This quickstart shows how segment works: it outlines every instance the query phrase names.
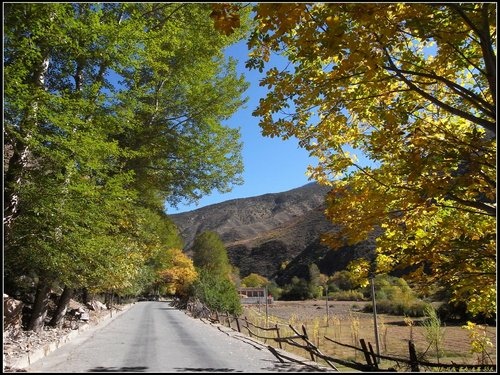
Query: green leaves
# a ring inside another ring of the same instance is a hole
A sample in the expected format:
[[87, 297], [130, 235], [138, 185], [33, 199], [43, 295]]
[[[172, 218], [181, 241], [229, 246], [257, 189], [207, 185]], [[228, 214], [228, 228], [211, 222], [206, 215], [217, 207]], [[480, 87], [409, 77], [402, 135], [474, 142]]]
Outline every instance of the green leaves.
[[200, 269], [204, 269], [216, 275], [229, 279], [231, 268], [224, 244], [217, 233], [209, 231], [205, 231], [198, 235], [197, 236], [192, 247], [193, 255], [193, 262], [195, 266]]
[[241, 181], [242, 164], [239, 131], [222, 125], [245, 100], [241, 97], [246, 87], [243, 78], [237, 76], [234, 62], [224, 60], [222, 49], [242, 35], [239, 31], [230, 37], [220, 35], [213, 27], [208, 4], [105, 3], [29, 4], [7, 4], [5, 19], [5, 140], [10, 152], [5, 159], [7, 218], [6, 261], [9, 275], [33, 274], [76, 287], [91, 287], [98, 292], [108, 289], [133, 290], [147, 278], [145, 267], [161, 267], [161, 253], [171, 247], [182, 247], [175, 227], [163, 213], [165, 201], [176, 203], [183, 199], [194, 200], [214, 189], [225, 191]]

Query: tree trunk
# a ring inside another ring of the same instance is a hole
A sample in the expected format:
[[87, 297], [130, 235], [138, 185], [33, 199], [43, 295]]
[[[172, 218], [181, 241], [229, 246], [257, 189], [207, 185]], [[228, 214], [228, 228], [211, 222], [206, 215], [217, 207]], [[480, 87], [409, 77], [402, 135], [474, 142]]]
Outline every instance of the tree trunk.
[[86, 305], [89, 303], [89, 298], [88, 289], [86, 288], [82, 288], [81, 295], [82, 302], [85, 306]]
[[38, 284], [32, 313], [27, 329], [35, 332], [39, 332], [44, 326], [45, 318], [47, 314], [49, 298], [51, 289], [49, 284], [42, 280], [40, 280]]
[[[31, 139], [38, 126], [38, 114], [39, 110], [38, 103], [36, 100], [31, 104], [31, 110], [23, 121], [21, 121], [20, 132], [23, 136], [23, 141], [10, 139], [8, 141], [12, 147], [13, 154], [8, 161], [8, 168], [6, 178], [6, 185], [7, 189], [4, 193], [5, 206], [6, 208], [3, 221], [7, 234], [11, 228], [12, 223], [18, 214], [20, 205], [19, 188], [25, 181], [25, 175], [29, 167], [31, 157], [31, 151], [28, 147], [29, 140]], [[45, 85], [46, 78], [50, 62], [50, 58], [47, 54], [40, 63], [37, 70], [34, 75], [33, 85], [39, 89], [46, 90]]]
[[5, 187], [4, 191], [5, 213], [3, 221], [5, 229], [10, 229], [11, 225], [15, 218], [18, 212], [19, 201], [19, 197], [16, 190], [17, 186], [21, 181], [21, 175], [27, 169], [28, 151], [26, 146], [19, 141], [13, 142], [6, 145], [7, 153], [12, 153], [8, 157], [8, 163], [4, 174], [5, 180], [4, 179]]
[[57, 327], [61, 325], [63, 321], [65, 315], [70, 301], [73, 295], [74, 290], [66, 286], [65, 287], [59, 299], [57, 307], [53, 317], [49, 323], [49, 325], [53, 327]]

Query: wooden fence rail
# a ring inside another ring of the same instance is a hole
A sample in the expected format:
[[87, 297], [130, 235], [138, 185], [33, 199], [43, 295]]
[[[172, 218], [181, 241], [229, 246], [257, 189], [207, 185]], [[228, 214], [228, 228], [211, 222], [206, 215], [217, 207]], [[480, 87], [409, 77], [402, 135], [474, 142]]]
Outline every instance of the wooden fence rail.
[[[399, 364], [402, 363], [406, 364], [410, 367], [412, 372], [420, 372], [420, 366], [429, 368], [442, 369], [453, 369], [455, 372], [461, 369], [468, 370], [475, 370], [496, 372], [496, 365], [464, 364], [459, 364], [453, 363], [449, 364], [441, 363], [436, 363], [419, 360], [413, 342], [409, 340], [409, 359], [403, 357], [379, 355], [370, 350], [369, 353], [375, 361], [377, 358], [395, 362]], [[324, 337], [325, 339], [338, 345], [351, 348], [365, 353], [365, 349], [350, 345], [341, 343], [325, 336]], [[362, 338], [360, 341], [364, 341]]]
[[[305, 326], [302, 324], [302, 333], [291, 325], [287, 326], [296, 334], [282, 338], [278, 324], [276, 324], [272, 327], [261, 327], [251, 322], [245, 316], [243, 319], [244, 324], [243, 326], [247, 331], [249, 336], [264, 340], [274, 340], [282, 350], [282, 343], [302, 349], [309, 353], [311, 360], [315, 361], [319, 358], [326, 362], [331, 368], [338, 371], [334, 363], [363, 372], [377, 372], [382, 371], [386, 372], [397, 371], [397, 368], [406, 367], [413, 372], [419, 372], [421, 368], [444, 370], [451, 370], [456, 372], [463, 371], [475, 371], [496, 372], [496, 365], [487, 365], [459, 364], [453, 363], [449, 364], [428, 362], [418, 359], [414, 344], [410, 339], [409, 344], [409, 358], [381, 355], [375, 353], [371, 344], [360, 338], [360, 347], [341, 343], [325, 336], [325, 339], [341, 346], [348, 347], [363, 353], [366, 363], [362, 363], [335, 358], [324, 354], [310, 341]], [[226, 325], [232, 329], [241, 332], [240, 316], [231, 316], [227, 313], [223, 317], [217, 312], [214, 313], [210, 312], [207, 317], [210, 321]], [[395, 362], [396, 366], [384, 369], [379, 367], [380, 359]], [[272, 346], [268, 346], [269, 350], [282, 362], [283, 358], [290, 360], [292, 359], [281, 353], [278, 353]], [[256, 332], [257, 330], [271, 333], [265, 336]], [[234, 322], [237, 328], [232, 327]]]

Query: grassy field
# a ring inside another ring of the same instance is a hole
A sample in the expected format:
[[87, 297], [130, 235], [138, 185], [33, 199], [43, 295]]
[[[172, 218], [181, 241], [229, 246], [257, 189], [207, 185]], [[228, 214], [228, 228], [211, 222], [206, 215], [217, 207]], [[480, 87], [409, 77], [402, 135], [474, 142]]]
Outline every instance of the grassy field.
[[[245, 305], [243, 314], [250, 322], [261, 327], [278, 325], [281, 337], [294, 335], [290, 325], [301, 331], [304, 326], [310, 339], [323, 353], [331, 357], [365, 363], [363, 353], [336, 344], [324, 338], [324, 336], [344, 344], [360, 347], [359, 338], [370, 342], [377, 353], [373, 314], [360, 312], [366, 302], [351, 302], [329, 301], [327, 310], [326, 301], [276, 301], [267, 306], [267, 315], [265, 305]], [[438, 347], [429, 344], [429, 330], [422, 326], [422, 318], [409, 319], [402, 316], [395, 316], [377, 313], [377, 320], [380, 354], [390, 356], [409, 358], [408, 342], [411, 338], [415, 344], [418, 357], [429, 362], [468, 364], [482, 363], [496, 364], [496, 326], [487, 326], [485, 334], [493, 345], [482, 355], [471, 352], [471, 342], [468, 331], [460, 326], [438, 326], [435, 334], [443, 339]], [[284, 349], [308, 358], [308, 353], [301, 349], [288, 345]], [[382, 362], [381, 367], [392, 367], [395, 362]], [[269, 336], [268, 332], [262, 331], [260, 336]], [[269, 344], [277, 347], [277, 343], [267, 340]]]

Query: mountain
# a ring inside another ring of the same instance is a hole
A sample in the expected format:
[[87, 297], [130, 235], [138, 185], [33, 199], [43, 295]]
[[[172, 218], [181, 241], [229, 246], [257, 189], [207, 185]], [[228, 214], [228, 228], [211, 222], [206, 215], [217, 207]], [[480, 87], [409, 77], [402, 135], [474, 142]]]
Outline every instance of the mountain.
[[321, 272], [329, 274], [344, 269], [350, 259], [365, 255], [372, 250], [374, 244], [370, 240], [363, 244], [344, 248], [334, 251], [320, 243], [320, 236], [324, 233], [335, 230], [335, 226], [324, 217], [324, 198], [330, 188], [311, 183], [298, 188], [279, 193], [271, 193], [253, 197], [230, 200], [187, 212], [171, 215], [172, 220], [176, 223], [185, 242], [185, 250], [188, 255], [192, 255], [190, 249], [196, 236], [205, 231], [217, 232], [225, 245], [231, 263], [240, 269], [240, 276], [244, 277], [251, 273], [257, 273], [270, 279], [276, 279], [280, 285], [287, 282], [294, 276], [307, 277], [308, 264], [312, 262], [317, 264]]

